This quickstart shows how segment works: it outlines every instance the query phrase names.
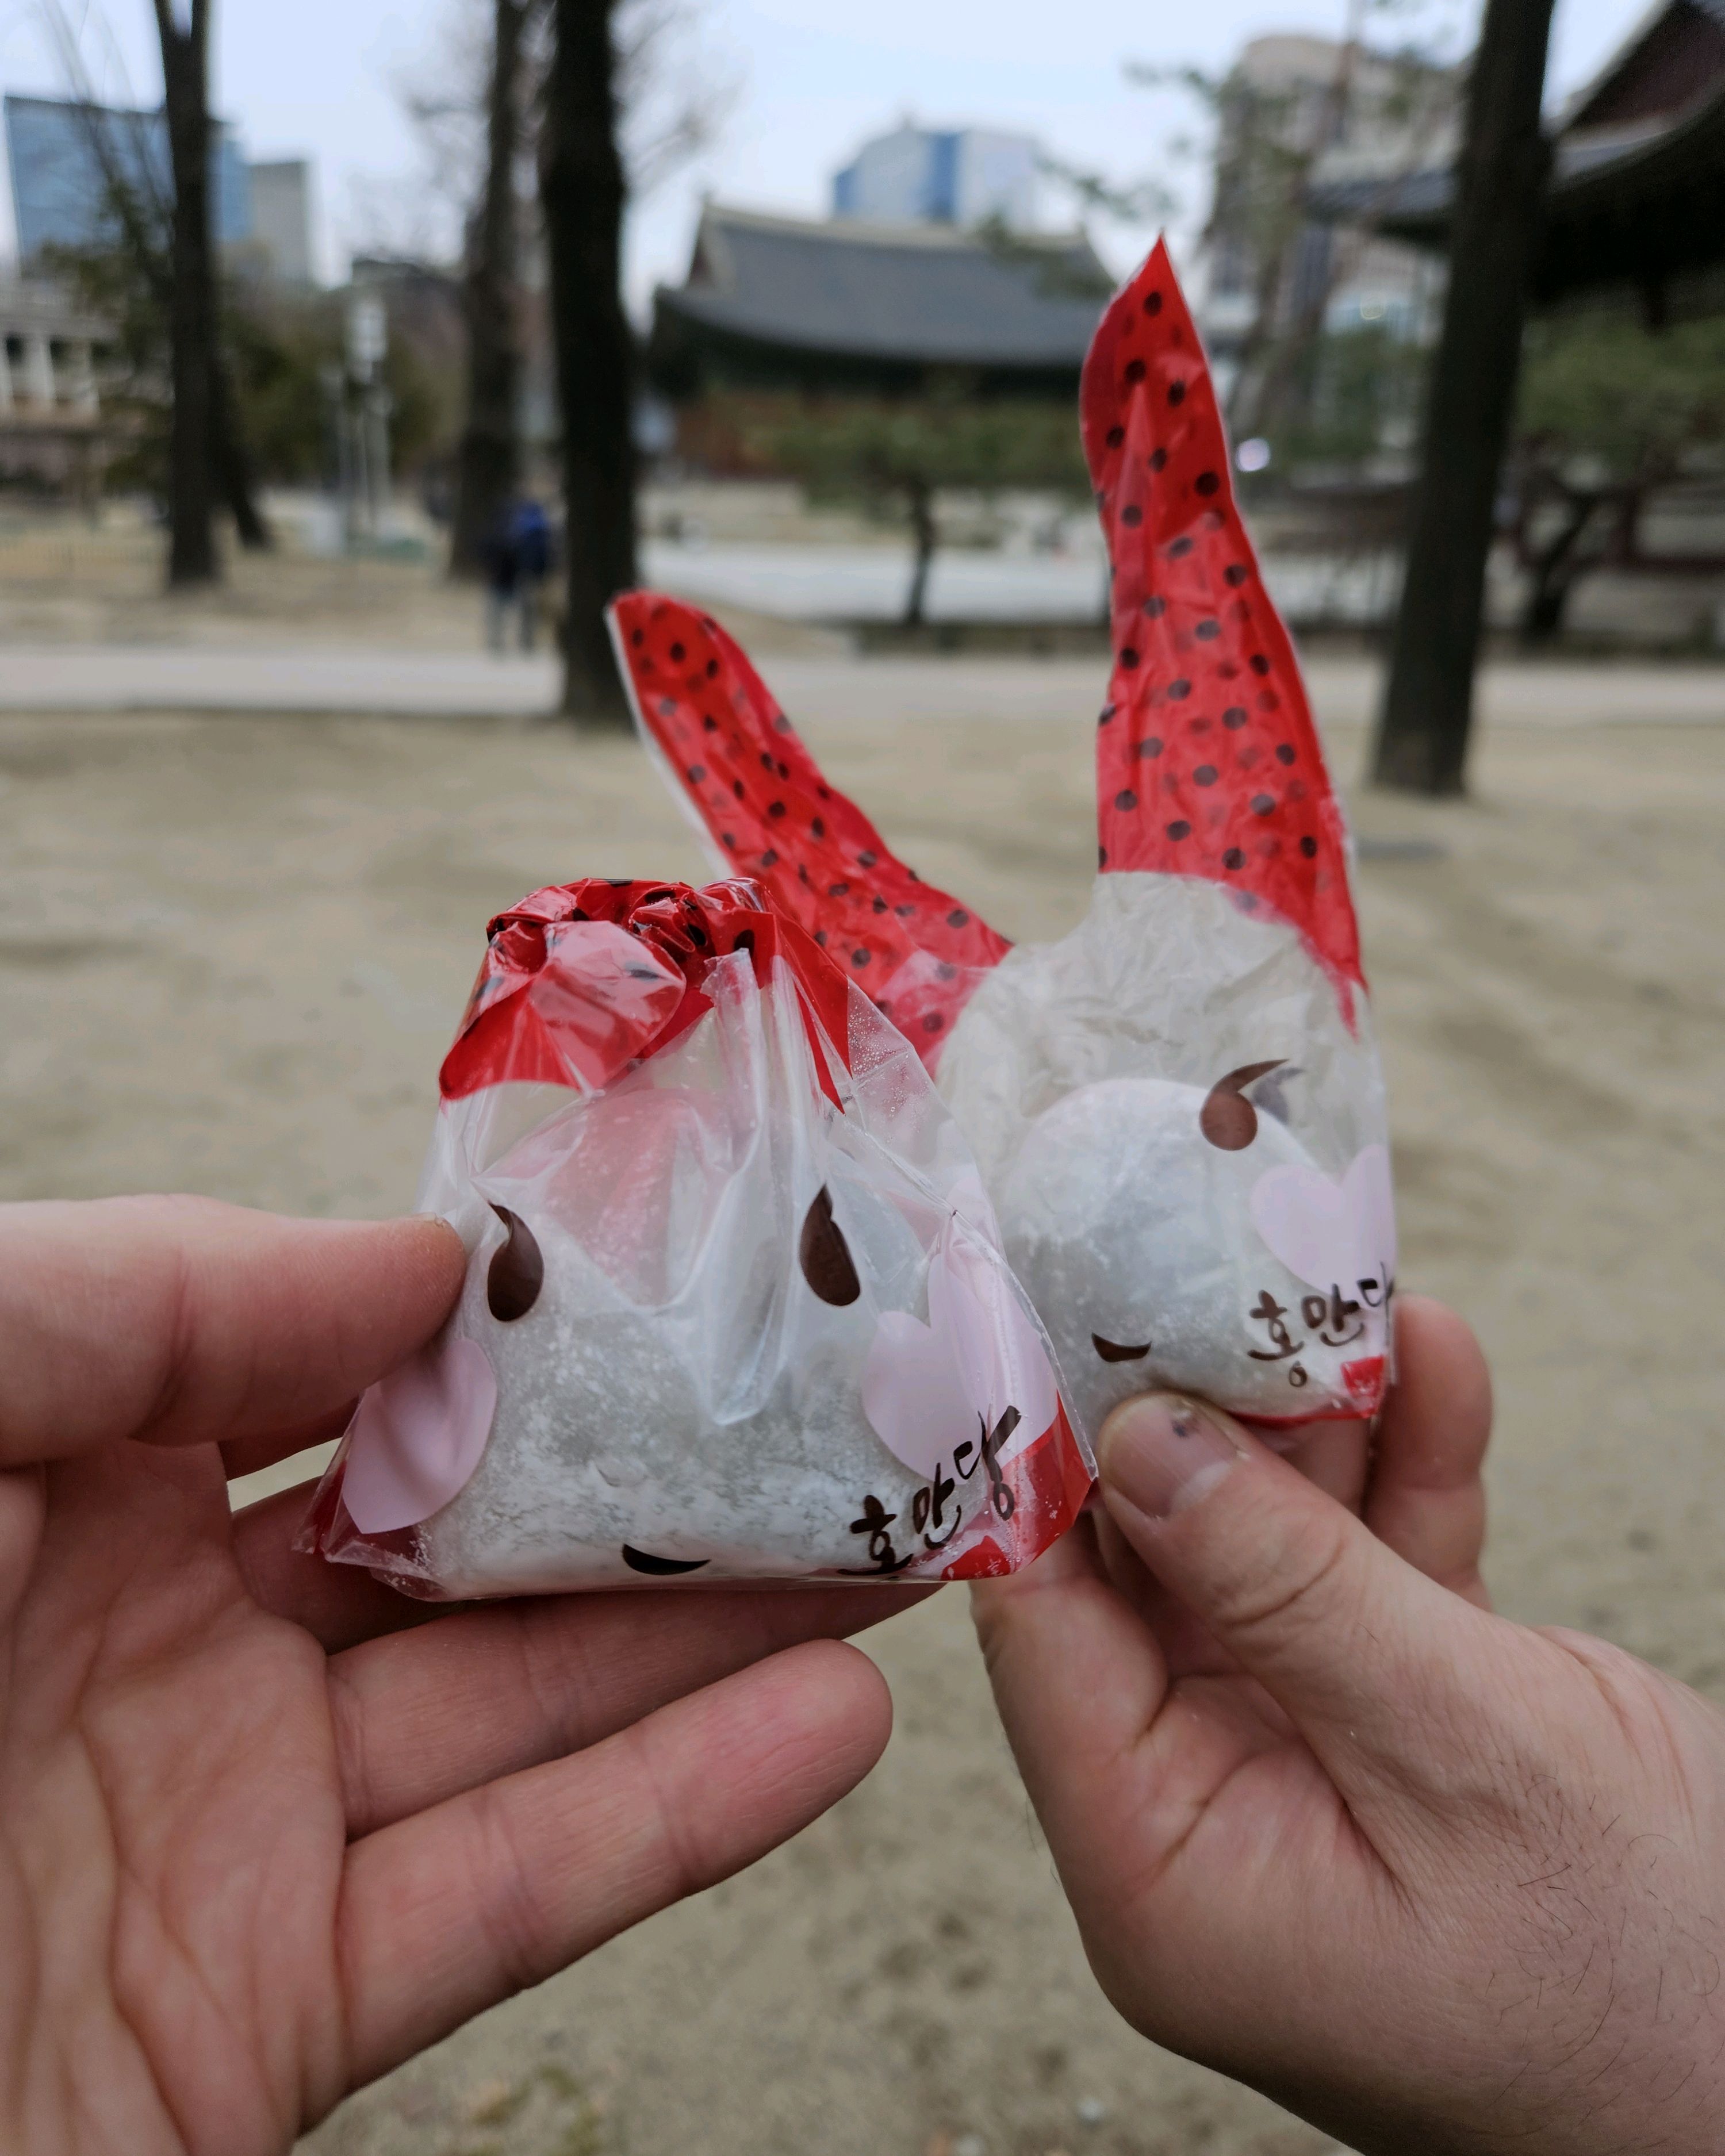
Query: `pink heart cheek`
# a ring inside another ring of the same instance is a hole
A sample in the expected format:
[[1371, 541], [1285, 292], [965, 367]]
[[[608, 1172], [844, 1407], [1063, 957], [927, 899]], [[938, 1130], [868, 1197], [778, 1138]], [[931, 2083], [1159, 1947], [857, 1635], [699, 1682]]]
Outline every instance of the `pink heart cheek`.
[[1313, 1286], [1322, 1288], [1353, 1281], [1354, 1260], [1353, 1213], [1345, 1191], [1317, 1170], [1296, 1165], [1269, 1169], [1251, 1188], [1249, 1209], [1255, 1226], [1269, 1250], [1290, 1272]]
[[1363, 1148], [1348, 1168], [1344, 1182], [1353, 1217], [1358, 1273], [1368, 1277], [1380, 1267], [1393, 1278], [1396, 1267], [1397, 1247], [1390, 1161], [1386, 1147], [1374, 1144]]
[[362, 1534], [379, 1534], [417, 1524], [449, 1503], [471, 1478], [484, 1452], [496, 1408], [496, 1377], [484, 1348], [470, 1339], [450, 1336], [418, 1353], [364, 1394], [351, 1426], [341, 1495], [348, 1513]]
[[895, 1456], [915, 1474], [927, 1479], [954, 1445], [976, 1433], [977, 1419], [962, 1382], [948, 1342], [938, 1333], [907, 1312], [882, 1312], [865, 1363], [861, 1388], [864, 1412], [871, 1427]]

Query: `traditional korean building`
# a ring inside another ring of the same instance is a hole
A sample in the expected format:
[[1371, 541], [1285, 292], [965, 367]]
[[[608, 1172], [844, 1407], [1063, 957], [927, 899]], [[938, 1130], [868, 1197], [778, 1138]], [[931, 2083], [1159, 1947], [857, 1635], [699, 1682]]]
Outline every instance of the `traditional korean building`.
[[[1593, 81], [1571, 99], [1558, 118], [1543, 233], [1532, 270], [1532, 295], [1536, 305], [1550, 305], [1585, 290], [1618, 286], [1639, 292], [1646, 320], [1657, 326], [1690, 289], [1725, 264], [1725, 0], [1659, 0]], [[1447, 158], [1425, 169], [1327, 177], [1321, 169], [1309, 199], [1314, 214], [1344, 222], [1368, 221], [1378, 234], [1437, 252], [1445, 247], [1455, 189], [1454, 164]]]
[[847, 218], [828, 223], [805, 222], [708, 204], [702, 213], [685, 283], [657, 291], [649, 355], [651, 376], [660, 392], [681, 402], [715, 388], [913, 395], [958, 376], [973, 393], [1074, 398], [1087, 343], [1114, 283], [1083, 234], [1038, 234], [931, 223], [886, 226]]

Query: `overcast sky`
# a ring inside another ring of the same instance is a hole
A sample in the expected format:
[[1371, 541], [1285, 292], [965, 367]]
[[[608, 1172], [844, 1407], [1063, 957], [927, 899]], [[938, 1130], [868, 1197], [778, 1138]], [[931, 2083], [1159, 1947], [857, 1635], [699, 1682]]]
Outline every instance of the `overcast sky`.
[[[1337, 33], [1346, 0], [880, 0], [842, 8], [833, 0], [685, 0], [695, 24], [686, 42], [704, 78], [733, 85], [728, 118], [713, 146], [639, 204], [630, 219], [628, 284], [639, 307], [657, 281], [680, 279], [702, 191], [731, 202], [816, 215], [826, 209], [830, 175], [860, 141], [908, 113], [935, 124], [988, 123], [1032, 131], [1059, 157], [1127, 179], [1152, 173], [1201, 209], [1201, 168], [1178, 143], [1199, 131], [1201, 118], [1178, 92], [1135, 89], [1123, 79], [1124, 60], [1219, 69], [1247, 38], [1273, 29]], [[400, 106], [403, 80], [434, 73], [456, 28], [483, 0], [216, 0], [215, 107], [238, 125], [249, 157], [310, 156], [316, 169], [319, 252], [326, 276], [340, 275], [354, 245], [448, 246], [454, 223]], [[100, 95], [154, 103], [161, 94], [149, 0], [64, 0]], [[1643, 12], [1641, 0], [1558, 0], [1551, 82], [1553, 100], [1586, 79]], [[0, 0], [0, 90], [56, 95], [65, 87], [41, 0]], [[1470, 39], [1478, 0], [1395, 0], [1379, 15], [1377, 33], [1390, 42], [1415, 28], [1459, 51]], [[1128, 267], [1147, 234], [1106, 228], [1097, 236], [1116, 269]], [[9, 240], [9, 199], [0, 231]]]

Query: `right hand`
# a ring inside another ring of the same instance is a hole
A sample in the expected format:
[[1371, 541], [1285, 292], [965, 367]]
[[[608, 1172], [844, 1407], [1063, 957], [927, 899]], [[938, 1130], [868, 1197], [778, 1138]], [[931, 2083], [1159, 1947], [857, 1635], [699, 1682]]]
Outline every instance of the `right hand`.
[[1126, 1404], [1102, 1431], [1101, 1529], [1072, 1534], [1024, 1573], [977, 1589], [977, 1618], [1002, 1715], [1101, 1982], [1122, 2014], [1148, 2036], [1252, 2085], [1364, 2152], [1586, 2156], [1635, 2150], [1716, 2156], [1725, 2143], [1725, 1718], [1690, 1691], [1595, 1639], [1513, 1625], [1481, 1607], [1477, 1470], [1489, 1424], [1489, 1388], [1476, 1344], [1447, 1312], [1413, 1303], [1398, 1328], [1400, 1364], [1361, 1520], [1218, 1411], [1158, 1396]]

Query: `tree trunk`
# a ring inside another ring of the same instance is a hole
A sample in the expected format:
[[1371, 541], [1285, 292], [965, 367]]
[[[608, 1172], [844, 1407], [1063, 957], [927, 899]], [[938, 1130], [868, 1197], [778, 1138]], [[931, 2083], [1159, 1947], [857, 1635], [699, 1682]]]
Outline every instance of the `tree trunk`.
[[208, 0], [192, 0], [188, 23], [182, 28], [172, 14], [172, 0], [154, 0], [162, 60], [166, 112], [174, 191], [169, 312], [172, 404], [170, 444], [169, 514], [171, 535], [168, 583], [175, 588], [214, 582], [219, 574], [213, 521], [212, 449], [215, 360], [215, 298], [208, 182], [210, 130], [207, 100]]
[[273, 547], [274, 537], [257, 505], [250, 459], [239, 429], [230, 376], [218, 346], [215, 354], [211, 380], [212, 455], [223, 495], [234, 518], [237, 538], [248, 551], [268, 551]]
[[902, 624], [911, 629], [922, 626], [925, 619], [925, 606], [929, 574], [937, 542], [937, 531], [933, 511], [932, 489], [926, 485], [911, 484], [906, 490], [914, 549], [913, 565]]
[[635, 352], [619, 290], [625, 182], [617, 133], [616, 58], [612, 22], [615, 0], [552, 0], [553, 45], [542, 132], [540, 182], [548, 248], [549, 296], [561, 412], [566, 536], [565, 712], [590, 724], [629, 723], [603, 612], [609, 598], [637, 582], [634, 511], [635, 463], [631, 425]]
[[495, 0], [489, 110], [487, 172], [464, 288], [469, 357], [466, 419], [459, 449], [449, 567], [452, 574], [471, 578], [480, 572], [484, 542], [518, 483], [520, 460], [518, 425], [521, 362], [517, 321], [518, 225], [514, 176], [521, 145], [521, 51], [527, 0]]
[[1522, 623], [1522, 641], [1533, 647], [1553, 640], [1561, 631], [1568, 599], [1582, 567], [1575, 558], [1576, 551], [1599, 503], [1596, 495], [1570, 495], [1563, 522], [1551, 539], [1535, 552], [1530, 566], [1532, 579]]
[[[101, 172], [110, 208], [119, 221], [121, 242], [169, 322], [172, 341], [177, 277], [175, 247], [176, 213], [158, 194], [150, 170], [130, 171], [118, 161], [88, 82], [80, 75], [74, 79], [85, 124], [85, 146]], [[209, 465], [233, 516], [241, 545], [249, 549], [270, 549], [274, 538], [257, 506], [251, 465], [239, 430], [231, 381], [220, 344], [218, 283], [212, 267], [210, 276]], [[164, 27], [158, 11], [158, 26], [164, 38], [185, 37], [172, 23]], [[162, 45], [165, 86], [171, 65], [168, 45]], [[177, 182], [179, 167], [170, 152]]]
[[1553, 0], [1489, 0], [1469, 81], [1464, 142], [1457, 173], [1444, 322], [1433, 367], [1402, 598], [1394, 634], [1390, 669], [1375, 747], [1376, 783], [1434, 796], [1461, 792], [1472, 712], [1473, 685], [1498, 480], [1513, 407], [1528, 275], [1540, 227], [1551, 151], [1539, 121]]

